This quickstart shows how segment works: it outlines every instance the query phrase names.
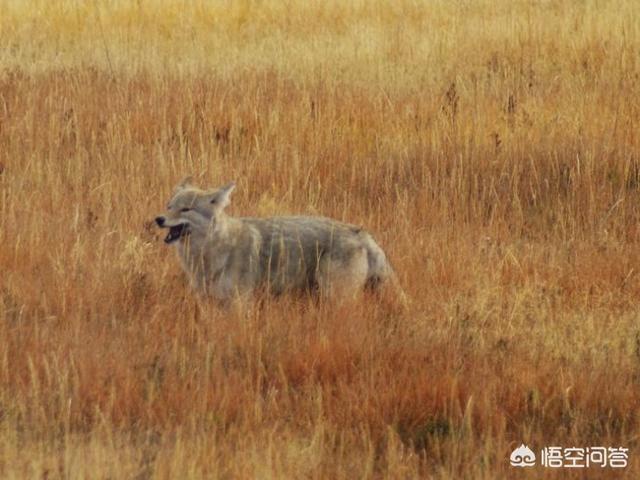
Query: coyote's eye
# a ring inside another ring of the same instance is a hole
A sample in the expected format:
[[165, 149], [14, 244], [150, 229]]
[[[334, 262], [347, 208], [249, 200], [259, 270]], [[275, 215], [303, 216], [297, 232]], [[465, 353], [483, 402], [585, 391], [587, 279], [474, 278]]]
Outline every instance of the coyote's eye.
[[184, 208], [183, 208], [179, 211], [182, 212], [187, 212], [191, 210], [191, 208], [186, 207]]

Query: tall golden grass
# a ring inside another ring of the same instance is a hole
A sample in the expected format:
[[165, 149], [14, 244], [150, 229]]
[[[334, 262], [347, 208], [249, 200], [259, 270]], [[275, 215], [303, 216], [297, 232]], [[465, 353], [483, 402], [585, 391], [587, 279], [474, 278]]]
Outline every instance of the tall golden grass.
[[[2, 0], [0, 4], [0, 472], [1, 478], [513, 478], [639, 476], [640, 372], [640, 164], [640, 5], [635, 1], [305, 1], [180, 2], [176, 0], [27, 2]], [[174, 256], [149, 221], [163, 209], [174, 183], [190, 172], [205, 186], [237, 181], [231, 212], [236, 215], [321, 214], [368, 226], [388, 252], [413, 303], [405, 313], [366, 301], [344, 308], [288, 298], [274, 300], [241, 315], [195, 299]], [[552, 471], [539, 466], [521, 473], [508, 465], [509, 452], [522, 443], [532, 446], [623, 446], [631, 449], [628, 468]]]

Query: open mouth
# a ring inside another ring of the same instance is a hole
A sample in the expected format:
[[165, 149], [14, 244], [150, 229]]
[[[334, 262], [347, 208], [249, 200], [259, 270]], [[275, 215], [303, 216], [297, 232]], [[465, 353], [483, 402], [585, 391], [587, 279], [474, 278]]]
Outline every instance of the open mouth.
[[184, 236], [188, 233], [187, 224], [180, 224], [170, 228], [168, 233], [164, 240], [168, 244], [172, 243], [177, 240]]

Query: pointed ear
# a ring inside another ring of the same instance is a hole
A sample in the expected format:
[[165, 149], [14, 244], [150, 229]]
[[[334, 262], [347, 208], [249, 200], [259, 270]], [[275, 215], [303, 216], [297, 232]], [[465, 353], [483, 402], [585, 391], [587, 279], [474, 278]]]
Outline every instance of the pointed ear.
[[209, 200], [211, 204], [224, 208], [230, 204], [230, 196], [231, 192], [235, 189], [235, 182], [232, 182], [222, 187], [212, 194]]
[[189, 187], [193, 185], [192, 184], [193, 176], [190, 175], [185, 177], [176, 185], [175, 189], [176, 191], [184, 189]]

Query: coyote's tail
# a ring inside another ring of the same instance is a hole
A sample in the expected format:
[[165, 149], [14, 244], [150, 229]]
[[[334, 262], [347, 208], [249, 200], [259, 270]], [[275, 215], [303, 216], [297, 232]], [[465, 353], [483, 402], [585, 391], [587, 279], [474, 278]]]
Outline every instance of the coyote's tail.
[[408, 298], [401, 286], [395, 272], [391, 266], [383, 250], [367, 232], [361, 232], [367, 253], [368, 265], [368, 274], [366, 282], [366, 288], [373, 291], [377, 291], [384, 287], [392, 286], [396, 297], [405, 305], [408, 305]]

